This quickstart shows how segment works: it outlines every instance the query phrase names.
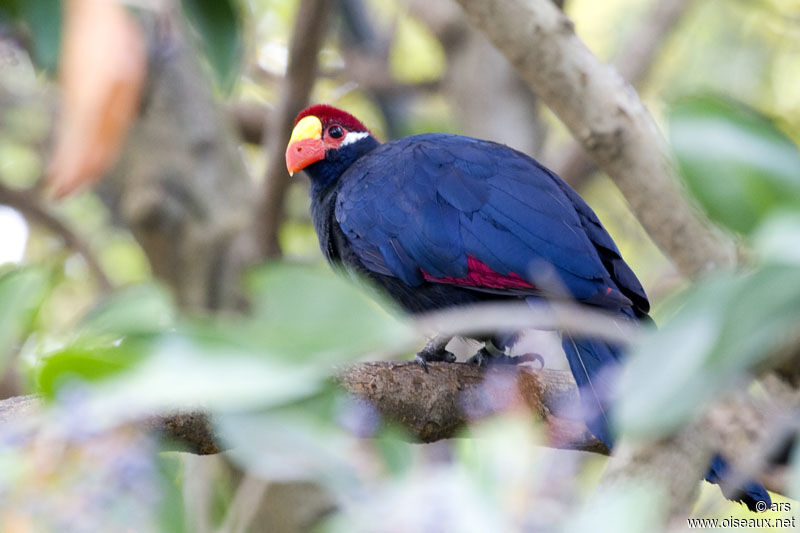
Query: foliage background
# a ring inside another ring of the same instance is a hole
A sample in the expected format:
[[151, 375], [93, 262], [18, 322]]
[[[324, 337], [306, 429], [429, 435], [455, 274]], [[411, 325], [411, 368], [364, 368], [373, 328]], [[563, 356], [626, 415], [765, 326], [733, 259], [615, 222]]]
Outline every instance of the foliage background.
[[[606, 459], [540, 447], [543, 431], [520, 412], [470, 428], [473, 438], [422, 446], [403, 443], [395, 427], [363, 427], [370, 419], [328, 385], [331, 365], [366, 358], [407, 356], [422, 340], [408, 319], [384, 303], [383, 308], [325, 269], [310, 222], [305, 178], [289, 183], [278, 239], [286, 263], [265, 265], [260, 257], [243, 282], [250, 309], [199, 309], [185, 304], [175, 287], [154, 273], [153, 260], [102, 185], [55, 202], [47, 193], [46, 182], [60, 100], [56, 74], [62, 20], [60, 3], [54, 0], [0, 2], [0, 185], [0, 263], [0, 355], [4, 372], [3, 397], [40, 392], [51, 401], [32, 442], [25, 424], [5, 424], [0, 435], [0, 521], [3, 531], [73, 530], [255, 531], [316, 525], [329, 530], [521, 530], [582, 529], [588, 519], [595, 529], [636, 532], [660, 521], [659, 487], [600, 494], [594, 490]], [[649, 239], [612, 183], [600, 173], [583, 172], [572, 182], [593, 207], [650, 293], [661, 329], [638, 345], [619, 409], [620, 428], [633, 438], [667, 434], [732, 385], [744, 385], [794, 330], [800, 308], [798, 253], [800, 178], [800, 93], [795, 90], [800, 74], [800, 2], [793, 0], [717, 0], [689, 3], [636, 88], [669, 140], [688, 190], [706, 213], [748, 251], [743, 271], [717, 274], [690, 286]], [[310, 99], [349, 109], [383, 139], [427, 131], [459, 132], [510, 143], [559, 171], [570, 140], [565, 128], [533, 97], [484, 38], [466, 24], [455, 5], [374, 1], [342, 1], [332, 8]], [[181, 3], [201, 54], [202, 77], [228, 117], [269, 117], [277, 108], [299, 2], [231, 1]], [[160, 442], [133, 430], [127, 422], [154, 409], [201, 404], [216, 414], [215, 423], [234, 448], [227, 458], [237, 467], [230, 471], [220, 459], [159, 451]], [[629, 52], [630, 38], [658, 0], [565, 1], [577, 33], [602, 60], [613, 61]], [[248, 181], [259, 187], [269, 166], [268, 140], [253, 143], [235, 139]], [[748, 516], [706, 486], [694, 515]], [[113, 286], [106, 290], [83, 253], [42, 219], [41, 211], [52, 216], [80, 241]], [[146, 14], [147, 2], [128, 6]]]

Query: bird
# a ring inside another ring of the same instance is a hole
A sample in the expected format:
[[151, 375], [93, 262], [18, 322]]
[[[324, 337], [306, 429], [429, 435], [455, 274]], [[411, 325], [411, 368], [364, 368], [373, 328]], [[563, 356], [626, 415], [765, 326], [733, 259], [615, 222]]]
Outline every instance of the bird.
[[[412, 314], [487, 302], [522, 301], [539, 306], [548, 299], [549, 284], [541, 281], [554, 278], [573, 301], [612, 313], [622, 321], [651, 323], [649, 300], [639, 280], [592, 209], [566, 182], [530, 156], [498, 143], [447, 133], [422, 133], [382, 143], [353, 115], [330, 105], [315, 104], [298, 113], [285, 154], [288, 174], [303, 170], [310, 180], [311, 216], [323, 255], [329, 263], [354, 275], [366, 277]], [[614, 378], [626, 355], [623, 347], [601, 340], [562, 332], [562, 346], [579, 391], [583, 417], [591, 433], [611, 450], [614, 440], [608, 417]], [[720, 485], [725, 496], [756, 511], [772, 504], [765, 488], [752, 480], [735, 487], [724, 482], [731, 472], [728, 461], [716, 455], [705, 478]], [[493, 360], [508, 361], [503, 352], [517, 339], [515, 334], [499, 333], [484, 339], [485, 345], [472, 360], [480, 364], [491, 364]], [[426, 369], [430, 361], [455, 361], [455, 357], [445, 349], [447, 338], [435, 338], [414, 357]]]

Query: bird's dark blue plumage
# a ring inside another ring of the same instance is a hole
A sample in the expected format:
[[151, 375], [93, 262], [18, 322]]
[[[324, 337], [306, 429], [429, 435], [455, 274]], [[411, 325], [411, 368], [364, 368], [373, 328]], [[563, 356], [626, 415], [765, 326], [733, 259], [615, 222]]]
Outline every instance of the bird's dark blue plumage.
[[[530, 157], [500, 144], [461, 136], [437, 133], [411, 136], [381, 145], [371, 136], [363, 134], [326, 151], [325, 158], [304, 167], [312, 182], [312, 215], [325, 257], [372, 278], [412, 313], [488, 300], [524, 299], [537, 303], [554, 279], [575, 300], [619, 314], [620, 320], [648, 320], [649, 303], [643, 288], [595, 214], [571, 187]], [[625, 354], [620, 347], [595, 339], [563, 335], [563, 347], [571, 370], [578, 385], [587, 427], [610, 448], [615, 442], [606, 417], [614, 375]], [[728, 465], [717, 455], [707, 478], [722, 485], [724, 494], [753, 508], [758, 500], [769, 502], [767, 491], [753, 482], [738, 490], [723, 484]], [[322, 131], [337, 119], [321, 117]]]
[[[639, 282], [621, 260], [618, 250], [586, 204], [575, 195], [571, 197], [565, 184], [549, 171], [525, 155], [498, 144], [448, 134], [423, 134], [402, 139], [380, 146], [356, 162], [342, 174], [335, 207], [336, 220], [356, 253], [370, 258], [370, 267], [382, 273], [390, 273], [413, 287], [424, 283], [423, 271], [433, 278], [461, 278], [467, 274], [467, 256], [473, 256], [501, 275], [515, 274], [530, 279], [537, 269], [552, 269], [574, 297], [616, 310], [622, 306], [635, 307], [626, 293], [635, 298], [637, 312], [647, 313], [647, 299]], [[619, 261], [622, 276], [606, 268], [604, 259], [608, 262]]]

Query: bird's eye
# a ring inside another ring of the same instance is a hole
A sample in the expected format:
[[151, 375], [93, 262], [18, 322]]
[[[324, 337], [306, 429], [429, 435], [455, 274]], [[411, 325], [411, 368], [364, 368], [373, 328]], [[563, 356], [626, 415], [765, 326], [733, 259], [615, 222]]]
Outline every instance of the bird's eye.
[[340, 138], [344, 135], [344, 131], [341, 127], [337, 125], [333, 125], [328, 129], [328, 133], [329, 137], [334, 138]]

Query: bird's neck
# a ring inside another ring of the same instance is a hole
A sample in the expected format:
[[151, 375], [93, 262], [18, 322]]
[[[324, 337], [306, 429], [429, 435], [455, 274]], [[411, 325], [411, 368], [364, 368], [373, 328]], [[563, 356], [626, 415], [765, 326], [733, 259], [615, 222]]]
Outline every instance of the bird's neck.
[[320, 197], [328, 190], [355, 161], [381, 144], [371, 135], [339, 149], [326, 151], [326, 158], [309, 166], [304, 169], [311, 181], [311, 188], [310, 193], [312, 197]]

